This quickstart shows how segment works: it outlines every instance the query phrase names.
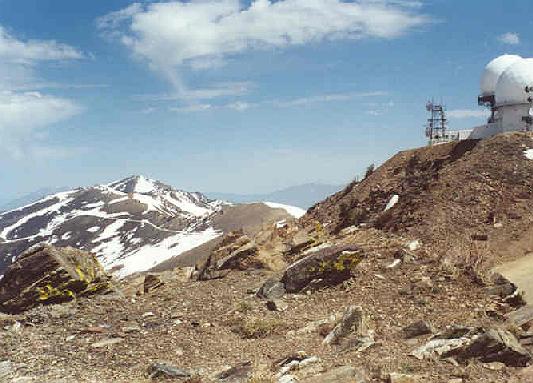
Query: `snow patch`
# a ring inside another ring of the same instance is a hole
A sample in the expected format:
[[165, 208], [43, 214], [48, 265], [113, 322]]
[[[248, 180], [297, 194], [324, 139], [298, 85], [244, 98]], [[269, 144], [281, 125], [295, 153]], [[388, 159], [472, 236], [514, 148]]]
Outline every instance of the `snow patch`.
[[134, 191], [137, 193], [150, 193], [156, 190], [155, 182], [152, 180], [145, 177], [141, 175], [141, 176], [138, 177], [135, 187]]
[[390, 198], [390, 199], [385, 208], [384, 211], [387, 211], [394, 207], [398, 202], [399, 200], [399, 195], [395, 194]]
[[98, 226], [95, 226], [88, 228], [87, 231], [88, 232], [94, 233], [100, 230], [100, 227]]
[[530, 160], [533, 160], [533, 149], [526, 149], [524, 152], [525, 157]]
[[293, 206], [283, 204], [271, 202], [263, 202], [263, 204], [264, 204], [271, 208], [276, 208], [283, 209], [289, 214], [297, 219], [302, 217], [306, 212], [306, 210]]
[[169, 237], [156, 244], [150, 245], [146, 245], [132, 253], [126, 255], [124, 259], [114, 261], [103, 266], [110, 268], [116, 266], [123, 266], [117, 273], [117, 276], [122, 278], [136, 272], [145, 271], [164, 261], [197, 247], [221, 235], [221, 233], [212, 228], [201, 232], [183, 232]]

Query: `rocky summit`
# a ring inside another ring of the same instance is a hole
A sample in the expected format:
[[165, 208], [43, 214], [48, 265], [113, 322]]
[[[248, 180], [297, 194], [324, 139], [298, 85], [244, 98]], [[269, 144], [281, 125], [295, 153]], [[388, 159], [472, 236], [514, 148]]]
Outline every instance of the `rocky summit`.
[[[360, 181], [315, 206], [300, 220], [269, 220], [259, 223], [239, 207], [231, 207], [240, 219], [225, 223], [225, 231], [219, 237], [150, 270], [109, 281], [89, 252], [43, 246], [24, 253], [8, 268], [0, 284], [0, 300], [4, 314], [0, 314], [0, 377], [9, 382], [145, 382], [172, 381], [194, 383], [323, 383], [470, 383], [531, 382], [533, 358], [533, 302], [522, 286], [533, 264], [530, 232], [533, 219], [533, 161], [523, 154], [533, 147], [532, 133], [509, 133], [486, 140], [444, 144], [400, 153]], [[112, 187], [122, 193], [139, 194], [124, 183]], [[112, 293], [93, 293], [103, 283], [112, 287]], [[522, 273], [507, 272], [518, 260]], [[9, 241], [14, 241], [15, 232], [8, 230]], [[209, 222], [222, 222], [223, 213]], [[255, 223], [246, 227], [237, 227], [246, 221]], [[178, 224], [169, 219], [160, 225]]]

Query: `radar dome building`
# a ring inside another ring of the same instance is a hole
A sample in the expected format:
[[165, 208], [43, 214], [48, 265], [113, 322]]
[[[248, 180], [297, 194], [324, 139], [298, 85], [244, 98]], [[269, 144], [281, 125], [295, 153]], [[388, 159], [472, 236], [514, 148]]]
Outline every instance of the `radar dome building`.
[[486, 124], [466, 131], [451, 131], [439, 129], [432, 129], [434, 122], [429, 118], [426, 133], [431, 145], [435, 144], [463, 139], [480, 139], [504, 132], [517, 131], [533, 131], [533, 58], [525, 58], [515, 55], [502, 55], [488, 63], [481, 77], [480, 86], [480, 95], [477, 100], [479, 105], [489, 108], [491, 114]]

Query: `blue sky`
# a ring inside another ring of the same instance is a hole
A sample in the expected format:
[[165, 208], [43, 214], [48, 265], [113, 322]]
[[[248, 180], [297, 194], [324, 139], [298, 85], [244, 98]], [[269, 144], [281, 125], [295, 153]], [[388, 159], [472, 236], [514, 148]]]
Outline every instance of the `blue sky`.
[[498, 1], [393, 1], [291, 0], [244, 2], [233, 0], [211, 0], [180, 2], [79, 1], [63, 0], [0, 0], [0, 152], [0, 196], [12, 197], [48, 186], [78, 186], [106, 182], [133, 174], [144, 174], [187, 190], [258, 193], [307, 182], [345, 183], [362, 172], [369, 163], [380, 163], [399, 150], [424, 145], [425, 101], [430, 98], [442, 99], [450, 111], [450, 128], [467, 128], [483, 122], [483, 112], [476, 104], [481, 72], [488, 61], [505, 52], [530, 57], [533, 4], [530, 0]]

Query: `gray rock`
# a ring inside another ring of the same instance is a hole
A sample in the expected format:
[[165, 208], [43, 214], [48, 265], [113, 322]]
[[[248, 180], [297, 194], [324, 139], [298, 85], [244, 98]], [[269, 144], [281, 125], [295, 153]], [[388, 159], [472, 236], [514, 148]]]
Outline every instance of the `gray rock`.
[[330, 333], [326, 337], [323, 342], [323, 343], [328, 345], [337, 344], [344, 338], [350, 335], [362, 336], [366, 334], [366, 325], [364, 320], [363, 309], [359, 306], [349, 306], [346, 310], [341, 319]]
[[305, 379], [300, 382], [305, 383], [363, 383], [367, 382], [367, 378], [363, 372], [355, 368], [348, 366], [342, 366], [329, 371], [319, 375]]
[[409, 339], [424, 335], [433, 334], [433, 329], [431, 325], [425, 321], [421, 320], [410, 324], [402, 329], [405, 338]]
[[148, 371], [148, 376], [152, 379], [158, 378], [177, 379], [184, 379], [189, 378], [193, 375], [191, 373], [185, 370], [176, 367], [169, 363], [165, 362], [156, 362], [149, 366]]
[[512, 312], [507, 315], [507, 319], [517, 326], [520, 327], [530, 327], [533, 322], [533, 306], [528, 305], [520, 308]]
[[459, 348], [470, 343], [473, 337], [478, 336], [479, 332], [478, 330], [465, 327], [453, 326], [436, 335], [430, 340], [410, 353], [410, 355], [418, 359], [433, 359], [441, 357], [451, 351]]
[[499, 362], [503, 363], [507, 366], [516, 367], [526, 367], [532, 359], [532, 355], [525, 348], [521, 346], [519, 342], [513, 334], [505, 330], [499, 329], [491, 329], [477, 337], [473, 338], [471, 342], [449, 352], [444, 355], [446, 357], [453, 357], [459, 361], [463, 361], [474, 358], [478, 359], [484, 363]]
[[268, 299], [272, 300], [279, 299], [285, 295], [286, 291], [283, 283], [276, 279], [268, 279], [261, 287], [257, 292], [256, 296], [263, 299]]
[[447, 358], [452, 358], [460, 362], [464, 362], [470, 359], [477, 359], [484, 363], [501, 362], [508, 366], [517, 367], [524, 367], [532, 360], [532, 356], [519, 342], [514, 335], [507, 331], [501, 329], [477, 330], [474, 329], [467, 332], [448, 332], [448, 334], [440, 334], [436, 336], [424, 345], [413, 351], [411, 355], [419, 359], [431, 359], [436, 357]]

